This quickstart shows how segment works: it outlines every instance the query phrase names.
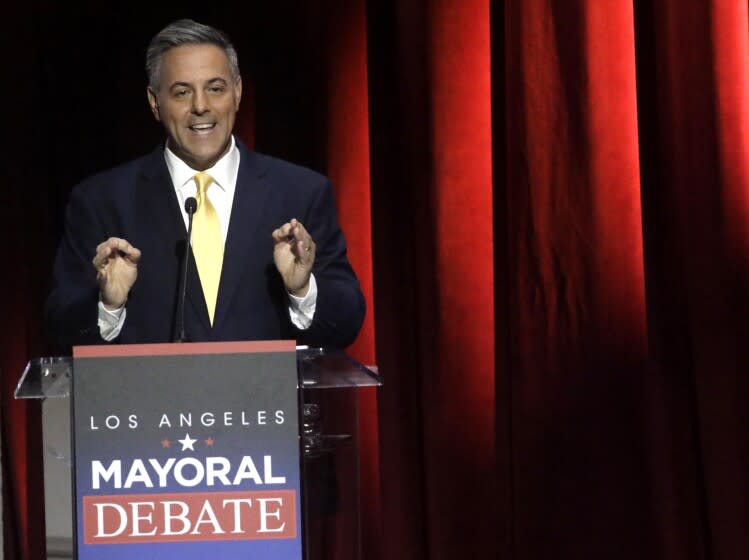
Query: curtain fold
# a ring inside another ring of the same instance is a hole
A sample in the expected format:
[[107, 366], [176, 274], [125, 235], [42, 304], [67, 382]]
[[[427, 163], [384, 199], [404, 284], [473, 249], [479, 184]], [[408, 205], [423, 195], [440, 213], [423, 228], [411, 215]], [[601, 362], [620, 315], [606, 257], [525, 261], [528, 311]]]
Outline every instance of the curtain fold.
[[532, 1], [506, 3], [506, 174], [498, 189], [507, 197], [508, 275], [509, 314], [496, 319], [508, 321], [512, 425], [510, 449], [498, 451], [512, 453], [515, 555], [519, 558], [543, 558], [573, 549], [577, 558], [638, 558], [653, 548], [653, 517], [645, 506], [650, 489], [643, 447], [642, 386], [647, 357], [644, 269], [640, 196], [633, 9], [630, 3], [583, 1], [561, 3]]
[[[653, 454], [663, 453], [673, 470], [657, 469], [654, 479], [668, 501], [663, 507], [669, 510], [668, 526], [679, 531], [662, 534], [674, 558], [742, 558], [749, 552], [749, 540], [743, 528], [747, 523], [747, 417], [743, 405], [748, 389], [746, 378], [747, 295], [746, 252], [747, 140], [747, 3], [716, 1], [691, 4], [672, 2], [638, 6], [643, 18], [640, 93], [643, 129], [641, 135], [649, 163], [643, 167], [643, 199], [645, 208], [649, 311], [653, 361], [658, 369], [659, 397], [654, 418], [660, 430], [667, 426], [668, 437]], [[688, 549], [678, 542], [678, 535], [695, 544]]]
[[387, 2], [369, 6], [372, 160], [372, 187], [376, 321], [378, 362], [385, 375], [380, 414], [384, 534], [384, 557], [413, 558], [453, 558], [459, 554], [479, 557], [497, 554], [494, 526], [495, 494], [493, 315], [493, 239], [491, 145], [490, 35], [488, 2]]

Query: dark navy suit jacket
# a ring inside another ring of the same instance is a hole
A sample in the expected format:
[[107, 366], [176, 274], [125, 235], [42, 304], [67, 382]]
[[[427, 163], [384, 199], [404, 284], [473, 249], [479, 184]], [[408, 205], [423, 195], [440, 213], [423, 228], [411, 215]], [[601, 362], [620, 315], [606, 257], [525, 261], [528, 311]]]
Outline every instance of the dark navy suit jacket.
[[[237, 142], [240, 152], [240, 165], [228, 231], [214, 323], [211, 327], [193, 257], [189, 259], [186, 303], [184, 317], [187, 336], [191, 341], [295, 339], [301, 344], [344, 348], [353, 341], [363, 321], [365, 305], [357, 280], [347, 258], [345, 242], [338, 224], [330, 183], [324, 176], [302, 167], [253, 152]], [[62, 350], [74, 345], [103, 343], [98, 331], [98, 288], [92, 263], [96, 246], [111, 236], [124, 238], [142, 251], [137, 280], [128, 297], [125, 325], [116, 341], [123, 343], [152, 343], [173, 341], [178, 329], [178, 287], [187, 232], [161, 147], [151, 154], [89, 178], [74, 189], [67, 209], [65, 231], [55, 260], [53, 288], [46, 304], [46, 319], [53, 338]], [[297, 330], [288, 317], [288, 297], [273, 261], [272, 230], [295, 217], [303, 223], [316, 243], [316, 257], [313, 271], [319, 288], [313, 325], [308, 330]]]

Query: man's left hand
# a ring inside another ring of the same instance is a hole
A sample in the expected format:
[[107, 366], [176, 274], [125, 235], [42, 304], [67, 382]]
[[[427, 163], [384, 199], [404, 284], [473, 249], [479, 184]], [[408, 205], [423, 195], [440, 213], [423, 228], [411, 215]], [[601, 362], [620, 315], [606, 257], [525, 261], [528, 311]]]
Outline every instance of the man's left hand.
[[311, 237], [302, 224], [297, 219], [293, 219], [272, 232], [274, 243], [274, 261], [288, 292], [298, 297], [303, 297], [308, 293], [310, 277], [315, 258], [315, 244]]

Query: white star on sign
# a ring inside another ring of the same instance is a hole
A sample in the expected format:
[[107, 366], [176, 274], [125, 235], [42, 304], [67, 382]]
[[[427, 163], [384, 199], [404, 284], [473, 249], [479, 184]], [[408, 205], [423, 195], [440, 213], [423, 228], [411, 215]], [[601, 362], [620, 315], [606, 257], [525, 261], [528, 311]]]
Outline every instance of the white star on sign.
[[194, 439], [190, 438], [189, 434], [186, 434], [185, 438], [178, 440], [177, 441], [182, 444], [182, 451], [184, 451], [188, 449], [188, 448], [193, 451], [195, 451], [194, 447], [193, 446], [197, 439]]

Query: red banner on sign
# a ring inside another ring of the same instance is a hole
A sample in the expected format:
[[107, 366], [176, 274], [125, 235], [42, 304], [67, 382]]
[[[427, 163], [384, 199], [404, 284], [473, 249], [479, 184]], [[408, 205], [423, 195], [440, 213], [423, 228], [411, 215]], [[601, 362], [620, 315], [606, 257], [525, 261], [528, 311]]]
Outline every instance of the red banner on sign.
[[221, 540], [247, 540], [292, 538], [296, 536], [295, 514], [296, 510], [296, 492], [292, 490], [267, 491], [145, 494], [132, 494], [83, 497], [84, 544], [105, 544]]

